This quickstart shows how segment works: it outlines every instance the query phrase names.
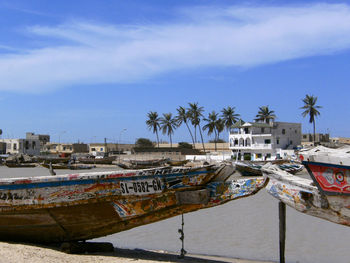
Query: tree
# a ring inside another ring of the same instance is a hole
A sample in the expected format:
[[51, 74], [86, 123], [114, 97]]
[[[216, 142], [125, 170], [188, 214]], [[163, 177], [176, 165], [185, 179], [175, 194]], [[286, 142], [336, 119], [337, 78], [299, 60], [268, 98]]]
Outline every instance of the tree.
[[195, 131], [195, 141], [196, 139], [196, 129], [198, 126], [200, 134], [203, 148], [204, 153], [205, 151], [205, 149], [203, 137], [200, 124], [201, 118], [202, 117], [203, 117], [204, 108], [199, 106], [198, 107], [198, 103], [189, 103], [189, 109], [188, 109], [191, 122], [194, 127]]
[[321, 113], [317, 110], [323, 107], [319, 106], [316, 105], [317, 99], [318, 98], [312, 95], [306, 95], [304, 99], [302, 100], [304, 104], [304, 106], [300, 108], [305, 110], [302, 114], [303, 117], [307, 117], [305, 116], [309, 115], [309, 123], [313, 123], [313, 141], [315, 144], [315, 133], [316, 135], [315, 126], [315, 117], [317, 117]]
[[172, 114], [170, 113], [166, 113], [168, 114], [163, 114], [163, 116], [164, 117], [160, 118], [161, 129], [163, 134], [167, 134], [169, 136], [170, 140], [171, 147], [172, 149], [172, 135], [174, 132], [174, 131], [178, 126], [177, 127], [177, 122], [175, 118], [172, 118]]
[[159, 149], [159, 140], [158, 131], [160, 128], [160, 119], [157, 112], [153, 112], [151, 111], [147, 114], [148, 120], [146, 120], [146, 123], [150, 131], [151, 129], [153, 133], [156, 133], [158, 146]]
[[223, 108], [222, 112], [221, 110], [222, 115], [221, 115], [223, 122], [225, 128], [229, 131], [232, 125], [237, 122], [239, 117], [240, 117], [240, 114], [236, 114], [235, 111], [235, 107], [232, 107], [228, 106], [227, 108]]
[[266, 123], [270, 123], [270, 120], [274, 120], [276, 118], [276, 114], [275, 116], [274, 111], [269, 109], [269, 106], [260, 106], [262, 107], [259, 107], [258, 115], [257, 113], [255, 121], [264, 121]]
[[220, 133], [224, 131], [225, 126], [224, 124], [224, 120], [220, 118], [217, 121], [216, 125], [217, 135], [217, 140], [215, 141], [219, 142], [220, 138]]
[[193, 143], [193, 147], [195, 148], [195, 141], [192, 133], [190, 128], [188, 124], [188, 121], [190, 118], [189, 110], [188, 112], [184, 107], [180, 106], [179, 107], [177, 110], [178, 113], [176, 117], [175, 118], [177, 122], [178, 127], [179, 126], [184, 122], [189, 132]]
[[210, 136], [213, 132], [215, 136], [215, 152], [217, 149], [216, 145], [217, 137], [217, 129], [218, 115], [219, 114], [214, 111], [213, 110], [210, 114], [209, 112], [208, 118], [204, 118], [204, 122], [205, 120], [207, 123], [207, 124], [203, 126], [203, 131], [206, 130], [208, 130], [208, 135]]
[[135, 147], [138, 148], [154, 148], [154, 143], [150, 140], [146, 138], [138, 138], [135, 143]]
[[178, 144], [178, 148], [187, 149], [193, 149], [193, 146], [190, 144], [186, 142], [179, 142]]

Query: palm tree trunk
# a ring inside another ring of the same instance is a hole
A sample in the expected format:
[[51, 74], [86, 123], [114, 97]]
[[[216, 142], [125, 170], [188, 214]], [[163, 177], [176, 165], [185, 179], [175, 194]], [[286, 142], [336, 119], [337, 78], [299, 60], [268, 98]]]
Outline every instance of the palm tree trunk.
[[315, 128], [315, 120], [313, 120], [313, 134], [314, 132], [313, 141], [315, 147], [315, 140], [316, 142], [315, 133], [316, 135]]
[[185, 123], [188, 129], [191, 136], [191, 137], [193, 144], [193, 148], [195, 148], [195, 141], [192, 133], [191, 130], [188, 125], [186, 121]]
[[159, 141], [158, 130], [156, 130], [157, 141], [158, 147], [159, 149]]
[[215, 135], [215, 142], [214, 140], [215, 144], [215, 151], [217, 151], [217, 141], [218, 135], [217, 137], [217, 133], [214, 129]]
[[204, 144], [204, 142], [202, 134], [200, 125], [198, 125], [201, 138], [203, 148], [204, 154], [206, 152]]
[[171, 133], [169, 134], [171, 147], [172, 149], [172, 138]]

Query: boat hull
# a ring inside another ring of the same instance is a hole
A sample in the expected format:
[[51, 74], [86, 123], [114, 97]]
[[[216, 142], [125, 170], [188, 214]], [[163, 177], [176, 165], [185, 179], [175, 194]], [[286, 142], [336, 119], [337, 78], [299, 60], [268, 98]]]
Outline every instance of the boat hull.
[[279, 169], [275, 166], [264, 166], [262, 169], [264, 177], [268, 178], [268, 182], [266, 188], [269, 194], [270, 194], [284, 203], [300, 212], [327, 220], [342, 225], [350, 226], [350, 200], [343, 196], [327, 196], [316, 187], [312, 180], [307, 179], [295, 176]]
[[122, 171], [106, 173], [90, 173], [51, 177], [42, 177], [0, 180], [0, 238], [4, 240], [37, 242], [44, 243], [86, 240], [130, 229], [139, 226], [155, 222], [185, 213], [222, 204], [232, 200], [254, 194], [265, 186], [263, 178], [238, 180], [226, 182], [220, 179], [228, 177], [233, 171], [232, 167], [217, 167], [209, 166], [194, 169], [188, 168], [165, 168], [136, 171]]

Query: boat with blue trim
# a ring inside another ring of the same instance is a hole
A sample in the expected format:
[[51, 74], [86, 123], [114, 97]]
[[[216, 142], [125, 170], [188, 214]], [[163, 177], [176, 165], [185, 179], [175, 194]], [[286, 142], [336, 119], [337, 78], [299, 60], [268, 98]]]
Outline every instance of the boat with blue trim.
[[121, 170], [110, 172], [95, 172], [39, 177], [0, 179], [0, 240], [39, 242], [41, 243], [52, 242], [81, 241], [99, 237], [155, 222], [185, 213], [223, 204], [232, 200], [252, 195], [264, 187], [265, 182], [263, 178], [257, 179], [243, 179], [227, 180], [234, 171], [233, 165], [208, 165], [193, 168], [189, 167], [162, 167], [150, 169], [134, 170]]
[[346, 147], [335, 149], [319, 146], [312, 149], [299, 151], [300, 159], [307, 170], [312, 180], [293, 176], [279, 169], [275, 166], [267, 165], [262, 168], [265, 177], [269, 179], [267, 186], [268, 192], [281, 201], [301, 212], [325, 219], [340, 224], [350, 226], [350, 147]]

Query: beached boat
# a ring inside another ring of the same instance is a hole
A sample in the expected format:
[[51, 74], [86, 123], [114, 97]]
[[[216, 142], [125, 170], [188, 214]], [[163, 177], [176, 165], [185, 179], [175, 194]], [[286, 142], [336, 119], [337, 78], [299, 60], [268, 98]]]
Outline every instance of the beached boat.
[[128, 160], [126, 163], [127, 167], [133, 169], [140, 169], [153, 168], [163, 166], [168, 162], [171, 160], [162, 158], [161, 159], [157, 159], [141, 160]]
[[4, 163], [7, 167], [12, 168], [33, 168], [37, 166], [35, 163], [18, 163], [6, 162]]
[[[52, 169], [56, 170], [57, 169], [65, 169], [76, 170], [91, 169], [97, 167], [94, 165], [76, 164], [62, 163], [58, 163], [56, 164], [51, 164], [51, 165]], [[50, 164], [44, 163], [43, 163], [40, 165], [46, 168], [50, 169]]]
[[0, 179], [0, 239], [5, 240], [40, 242], [57, 242], [87, 240], [126, 230], [189, 212], [222, 204], [235, 199], [251, 195], [263, 188], [265, 183], [264, 178], [250, 179], [238, 179], [229, 181], [228, 177], [235, 171], [231, 165], [211, 165], [194, 168], [184, 167], [164, 167], [152, 169], [86, 173], [52, 176], [10, 179]]
[[[262, 176], [263, 174], [261, 168], [262, 168], [264, 164], [259, 163], [243, 162], [235, 162], [236, 170], [240, 172], [243, 176]], [[295, 174], [303, 170], [304, 166], [303, 165], [293, 164], [289, 164], [283, 163], [285, 164], [279, 164], [278, 166], [279, 168], [292, 174]]]
[[311, 176], [312, 180], [304, 178], [293, 176], [291, 174], [281, 170], [277, 166], [266, 165], [261, 169], [269, 181], [266, 187], [268, 192], [275, 197], [290, 206], [301, 212], [340, 224], [350, 226], [350, 147], [339, 149], [331, 149], [320, 146], [310, 150], [300, 151], [300, 158]]

